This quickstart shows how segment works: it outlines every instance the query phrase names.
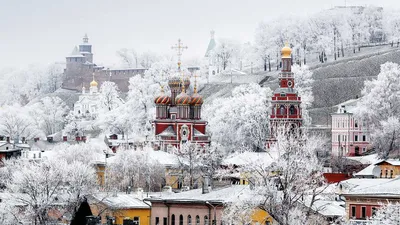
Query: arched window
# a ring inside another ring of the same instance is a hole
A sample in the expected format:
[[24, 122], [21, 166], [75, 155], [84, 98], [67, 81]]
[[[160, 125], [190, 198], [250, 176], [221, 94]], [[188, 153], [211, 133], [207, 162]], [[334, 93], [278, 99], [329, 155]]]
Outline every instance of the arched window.
[[285, 107], [286, 106], [282, 105], [280, 107], [280, 114], [283, 115], [285, 114]]
[[171, 225], [175, 225], [175, 216], [176, 215], [172, 214], [171, 219]]
[[183, 216], [182, 213], [179, 217], [179, 225], [183, 225]]
[[196, 219], [196, 225], [200, 225], [200, 218], [197, 214]]
[[188, 215], [187, 220], [187, 225], [192, 225], [192, 222], [191, 215]]
[[292, 104], [289, 109], [290, 115], [295, 115], [296, 114], [295, 110], [296, 111], [294, 106]]
[[209, 221], [208, 216], [204, 216], [204, 225], [209, 225]]

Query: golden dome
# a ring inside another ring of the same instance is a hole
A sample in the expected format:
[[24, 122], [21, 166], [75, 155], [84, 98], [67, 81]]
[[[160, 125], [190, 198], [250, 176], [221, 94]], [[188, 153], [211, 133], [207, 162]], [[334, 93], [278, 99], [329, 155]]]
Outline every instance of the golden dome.
[[90, 85], [91, 87], [96, 86], [97, 88], [98, 84], [94, 79], [92, 80], [94, 81], [90, 82]]
[[292, 50], [288, 45], [286, 42], [285, 47], [283, 47], [281, 51], [282, 57], [283, 58], [291, 58], [291, 54]]

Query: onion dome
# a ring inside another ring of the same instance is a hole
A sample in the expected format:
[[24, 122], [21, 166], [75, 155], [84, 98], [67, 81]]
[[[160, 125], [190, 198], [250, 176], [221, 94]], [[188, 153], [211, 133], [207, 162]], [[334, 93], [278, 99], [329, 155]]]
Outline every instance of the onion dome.
[[96, 86], [97, 88], [98, 84], [94, 79], [92, 80], [94, 81], [90, 82], [90, 86], [92, 87]]
[[285, 47], [284, 46], [281, 50], [282, 58], [291, 58], [291, 54], [292, 50], [288, 45], [286, 42]]
[[176, 97], [175, 102], [178, 105], [189, 105], [191, 102], [191, 98], [188, 94], [184, 92], [184, 90], [182, 90], [182, 92]]
[[191, 105], [201, 105], [203, 104], [203, 100], [202, 96], [197, 93], [194, 93], [191, 98]]
[[166, 95], [164, 92], [164, 90], [162, 86], [160, 95], [156, 97], [154, 101], [156, 103], [154, 104], [168, 105], [171, 101], [171, 100], [170, 96]]
[[191, 98], [191, 103], [189, 104], [194, 105], [201, 105], [203, 104], [203, 100], [202, 96], [197, 93], [197, 86], [195, 81], [194, 93]]
[[176, 76], [171, 77], [168, 82], [168, 84], [171, 90], [176, 89], [180, 89], [181, 84], [181, 80], [179, 76], [178, 75], [174, 75]]

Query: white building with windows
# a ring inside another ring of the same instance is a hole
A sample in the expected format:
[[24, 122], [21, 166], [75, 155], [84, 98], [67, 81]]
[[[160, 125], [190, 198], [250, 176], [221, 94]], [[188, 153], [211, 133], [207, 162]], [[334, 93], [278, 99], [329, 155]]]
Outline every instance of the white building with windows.
[[92, 119], [96, 118], [98, 114], [100, 98], [98, 90], [98, 83], [93, 79], [91, 83], [90, 81], [90, 89], [87, 93], [85, 87], [82, 87], [82, 93], [79, 97], [79, 99], [74, 105], [74, 113], [75, 117], [79, 118]]
[[368, 129], [365, 123], [361, 121], [354, 117], [353, 111], [357, 103], [358, 99], [352, 99], [338, 105], [338, 109], [336, 113], [331, 114], [332, 118], [331, 130], [332, 136], [332, 151], [333, 155], [342, 156], [357, 156], [362, 154], [369, 150], [370, 145], [369, 140], [369, 134]]

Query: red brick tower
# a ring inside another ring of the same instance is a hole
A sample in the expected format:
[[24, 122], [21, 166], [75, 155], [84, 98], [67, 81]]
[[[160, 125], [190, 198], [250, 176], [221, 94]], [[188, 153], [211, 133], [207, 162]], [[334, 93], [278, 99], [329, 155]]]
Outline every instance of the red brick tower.
[[267, 140], [267, 149], [277, 140], [275, 138], [278, 126], [283, 126], [287, 128], [292, 128], [301, 127], [302, 123], [302, 114], [300, 105], [301, 103], [301, 98], [298, 94], [294, 87], [295, 86], [294, 75], [291, 71], [292, 60], [291, 55], [292, 50], [287, 45], [281, 49], [282, 65], [282, 69], [279, 75], [279, 85], [281, 86], [274, 91], [271, 103], [272, 107], [272, 111], [270, 117], [270, 135]]

